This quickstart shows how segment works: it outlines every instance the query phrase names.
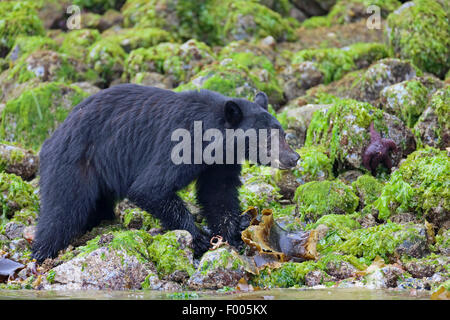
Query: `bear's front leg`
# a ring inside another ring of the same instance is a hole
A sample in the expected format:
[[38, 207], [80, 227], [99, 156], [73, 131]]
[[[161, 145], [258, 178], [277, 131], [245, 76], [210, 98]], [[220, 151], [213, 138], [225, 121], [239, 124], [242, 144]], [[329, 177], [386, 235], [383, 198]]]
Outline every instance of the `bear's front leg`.
[[177, 196], [175, 192], [166, 189], [167, 184], [157, 185], [151, 184], [152, 179], [138, 179], [132, 186], [129, 191], [127, 196], [130, 201], [159, 219], [163, 227], [168, 230], [174, 230], [181, 229], [190, 232], [193, 238], [194, 252], [197, 257], [201, 256], [208, 249], [210, 245], [209, 241], [211, 237], [205, 234], [195, 225], [193, 216], [185, 206], [183, 201]]
[[220, 235], [231, 245], [238, 247], [242, 244], [241, 238], [240, 217], [241, 210], [239, 199], [238, 189], [241, 185], [240, 179], [241, 165], [215, 165], [205, 170], [199, 177], [197, 181], [197, 199], [202, 208], [202, 214], [207, 220], [213, 235]]

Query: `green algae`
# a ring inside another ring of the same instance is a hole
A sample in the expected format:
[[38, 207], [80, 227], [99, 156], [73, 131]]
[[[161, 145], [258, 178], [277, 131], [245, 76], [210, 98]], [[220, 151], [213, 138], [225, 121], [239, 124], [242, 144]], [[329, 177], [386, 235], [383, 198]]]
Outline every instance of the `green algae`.
[[402, 225], [388, 221], [386, 223], [376, 226], [363, 229], [357, 229], [344, 236], [343, 242], [334, 244], [331, 249], [333, 251], [351, 255], [362, 259], [363, 262], [368, 265], [378, 256], [382, 257], [387, 263], [390, 257], [394, 254], [397, 248], [405, 242], [413, 242], [427, 236], [419, 234], [413, 225]]
[[191, 276], [195, 271], [194, 267], [190, 261], [185, 251], [190, 249], [181, 250], [176, 235], [172, 230], [162, 235], [157, 235], [152, 237], [152, 241], [148, 248], [149, 256], [152, 261], [156, 264], [157, 271], [160, 276], [167, 276], [171, 274], [175, 271], [185, 271]]
[[450, 161], [445, 151], [440, 151], [431, 147], [427, 147], [410, 154], [397, 171], [392, 174], [390, 179], [384, 187], [380, 197], [373, 203], [374, 207], [379, 211], [379, 219], [387, 219], [393, 214], [405, 212], [412, 212], [420, 217], [426, 216], [434, 210], [438, 208], [443, 208], [444, 212], [450, 211]]
[[295, 193], [294, 201], [296, 201], [300, 215], [303, 221], [311, 222], [315, 222], [322, 216], [333, 213], [346, 214], [354, 213], [359, 203], [359, 199], [350, 187], [346, 185], [339, 180], [333, 181], [312, 181], [298, 187]]
[[395, 12], [390, 15], [387, 20], [388, 28], [387, 32], [388, 40], [391, 52], [397, 57], [404, 59], [409, 59], [422, 70], [433, 73], [441, 77], [443, 77], [450, 67], [450, 57], [448, 52], [450, 45], [450, 39], [448, 36], [449, 24], [446, 12], [438, 2], [433, 0], [415, 0], [412, 5], [405, 7], [399, 12]]
[[330, 263], [337, 264], [344, 262], [352, 264], [356, 269], [363, 270], [366, 266], [354, 257], [349, 255], [327, 254], [328, 255], [321, 256], [318, 261], [307, 261], [299, 263], [291, 262], [283, 263], [280, 268], [274, 269], [267, 268], [263, 270], [256, 276], [251, 279], [251, 283], [260, 287], [267, 288], [288, 288], [292, 287], [297, 288], [305, 285], [305, 277], [309, 272], [319, 270], [326, 272]]
[[320, 180], [327, 179], [333, 179], [333, 175], [332, 171], [333, 167], [333, 163], [326, 153], [324, 148], [320, 146], [311, 146], [307, 147], [303, 147], [297, 151], [300, 156], [300, 160], [298, 166], [293, 170], [294, 176], [301, 178], [306, 181]]
[[128, 209], [124, 211], [123, 218], [123, 227], [130, 229], [132, 228], [137, 229], [149, 230], [153, 228], [160, 228], [161, 226], [158, 219], [153, 217], [153, 216], [145, 211], [140, 209], [136, 208], [134, 209]]

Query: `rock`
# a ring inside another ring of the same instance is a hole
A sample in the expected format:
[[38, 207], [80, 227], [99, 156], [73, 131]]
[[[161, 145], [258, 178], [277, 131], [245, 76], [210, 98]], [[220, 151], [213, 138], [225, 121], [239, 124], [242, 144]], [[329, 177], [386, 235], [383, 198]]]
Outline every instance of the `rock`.
[[276, 183], [278, 188], [280, 189], [279, 192], [283, 197], [284, 199], [288, 199], [291, 200], [294, 198], [295, 192], [298, 187], [301, 183], [299, 182], [297, 177], [293, 174], [291, 170], [283, 170], [285, 171], [280, 171], [280, 173], [276, 175]]
[[330, 228], [324, 224], [319, 224], [315, 229], [317, 233], [317, 236], [318, 242], [324, 238], [330, 230]]
[[28, 180], [32, 179], [35, 175], [38, 169], [39, 164], [39, 160], [38, 156], [34, 154], [31, 150], [27, 150], [22, 148], [11, 145], [0, 143], [0, 170], [20, 176], [23, 180]]
[[92, 95], [100, 91], [101, 89], [98, 87], [88, 82], [75, 82], [71, 84], [79, 88], [84, 91], [87, 95]]
[[307, 130], [313, 116], [314, 112], [325, 109], [329, 107], [329, 105], [321, 104], [310, 104], [298, 107], [296, 99], [294, 101], [289, 102], [287, 106], [280, 110], [282, 112], [286, 112], [287, 122], [288, 120], [287, 128], [287, 132], [291, 131], [295, 133], [296, 141], [295, 148], [299, 148], [303, 146], [305, 141], [306, 137]]
[[306, 14], [302, 11], [295, 7], [292, 7], [289, 12], [289, 17], [293, 18], [300, 22], [302, 22], [306, 20], [308, 18]]
[[417, 70], [410, 62], [397, 59], [387, 58], [389, 59], [383, 59], [372, 64], [361, 76], [361, 77], [354, 82], [352, 90], [348, 93], [348, 97], [362, 101], [374, 103], [379, 99], [380, 92], [386, 87], [400, 82], [414, 78], [417, 74]]
[[9, 222], [5, 225], [4, 230], [4, 234], [10, 239], [21, 238], [25, 227], [26, 226], [21, 223], [13, 222]]
[[284, 86], [283, 88], [287, 99], [290, 100], [305, 95], [306, 90], [319, 84], [323, 82], [324, 76], [322, 72], [318, 70], [317, 66], [314, 62], [306, 61], [299, 64], [293, 64], [289, 66], [283, 71], [282, 76], [284, 79]]
[[373, 227], [378, 225], [378, 224], [375, 218], [372, 214], [367, 214], [362, 217], [357, 219], [357, 222], [360, 223], [361, 227], [364, 228], [368, 228]]
[[405, 270], [411, 274], [414, 278], [418, 278], [431, 277], [436, 271], [436, 266], [432, 264], [427, 264], [421, 263], [418, 261], [412, 261], [405, 264], [404, 265]]
[[[102, 247], [91, 252], [85, 256], [75, 258], [54, 268], [48, 273], [46, 278], [43, 283], [43, 289], [50, 290], [76, 290], [85, 289], [102, 290], [106, 289], [115, 290], [126, 290], [141, 289], [142, 284], [150, 273], [156, 273], [155, 266], [150, 262], [142, 263], [133, 255], [129, 255], [126, 251], [120, 250], [116, 250], [106, 247]], [[50, 279], [50, 274], [54, 274]]]
[[320, 4], [321, 1], [309, 0], [293, 0], [292, 2], [295, 6], [296, 7], [304, 12], [309, 16], [320, 16], [326, 14], [327, 12]]
[[305, 283], [306, 286], [311, 287], [319, 285], [323, 283], [323, 282], [330, 281], [334, 280], [334, 279], [321, 270], [313, 270], [315, 271], [311, 271], [306, 274], [304, 279]]
[[198, 267], [196, 271], [187, 282], [188, 287], [195, 290], [204, 289], [219, 289], [225, 287], [235, 287], [241, 278], [245, 278], [246, 274], [244, 266], [245, 262], [242, 257], [235, 250], [228, 247], [221, 247], [221, 248], [211, 251], [206, 252], [201, 259]]
[[25, 227], [23, 231], [23, 238], [29, 242], [30, 243], [31, 243], [35, 240], [34, 239], [36, 232], [36, 226], [34, 225], [26, 227]]
[[442, 78], [450, 67], [450, 61], [448, 58], [450, 43], [448, 35], [449, 24], [445, 7], [435, 0], [417, 0], [405, 3], [398, 9], [388, 16], [387, 23], [387, 33], [390, 50], [398, 57], [404, 59], [409, 59], [417, 66], [425, 71], [433, 73]]
[[146, 277], [144, 284], [143, 282], [142, 287], [144, 289], [152, 290], [169, 291], [182, 291], [183, 289], [181, 285], [177, 283], [172, 281], [160, 280], [157, 275], [152, 274]]
[[393, 266], [385, 266], [384, 268], [378, 269], [372, 273], [366, 276], [366, 287], [373, 289], [380, 289], [393, 288], [397, 287], [397, 283], [399, 279], [403, 272], [403, 270], [397, 267]]
[[174, 83], [175, 79], [171, 76], [165, 76], [159, 73], [155, 72], [139, 72], [133, 77], [135, 78], [130, 79], [130, 82], [147, 86], [152, 86], [164, 89], [170, 89], [174, 87], [173, 81]]
[[399, 256], [407, 255], [407, 256], [416, 258], [420, 258], [424, 256], [429, 253], [429, 250], [427, 240], [427, 233], [425, 227], [422, 225], [412, 225], [408, 224], [406, 229], [395, 233], [394, 232], [394, 236], [403, 239], [403, 240], [400, 244], [395, 247], [394, 253]]
[[349, 263], [344, 261], [339, 261], [341, 262], [329, 262], [326, 266], [326, 273], [335, 278], [340, 280], [355, 276], [357, 271], [357, 270], [353, 265]]

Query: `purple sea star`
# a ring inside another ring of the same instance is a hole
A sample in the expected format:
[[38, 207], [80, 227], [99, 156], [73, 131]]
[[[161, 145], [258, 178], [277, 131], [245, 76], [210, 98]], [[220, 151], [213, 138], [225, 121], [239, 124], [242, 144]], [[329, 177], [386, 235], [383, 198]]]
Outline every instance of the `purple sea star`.
[[397, 152], [397, 146], [394, 141], [390, 139], [382, 138], [380, 134], [374, 129], [374, 125], [373, 121], [370, 125], [370, 130], [371, 140], [369, 146], [365, 150], [362, 157], [363, 165], [370, 171], [374, 177], [376, 174], [376, 170], [379, 164], [383, 164], [387, 168], [390, 170], [392, 167], [392, 161], [390, 157], [390, 152], [392, 151]]

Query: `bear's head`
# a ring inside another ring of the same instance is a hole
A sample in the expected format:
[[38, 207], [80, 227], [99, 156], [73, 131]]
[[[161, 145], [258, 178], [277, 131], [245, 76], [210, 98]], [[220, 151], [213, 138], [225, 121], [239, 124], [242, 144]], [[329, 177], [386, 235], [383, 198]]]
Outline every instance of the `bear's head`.
[[239, 149], [240, 147], [244, 158], [253, 162], [264, 165], [269, 165], [276, 168], [285, 169], [295, 167], [297, 162], [300, 157], [288, 144], [285, 139], [285, 133], [280, 123], [273, 115], [268, 112], [268, 98], [265, 93], [259, 92], [255, 97], [254, 102], [238, 98], [228, 98], [225, 102], [223, 108], [226, 129], [233, 129], [229, 131], [234, 132], [234, 139], [226, 133], [226, 145], [232, 140], [234, 148], [233, 153], [239, 156]]

